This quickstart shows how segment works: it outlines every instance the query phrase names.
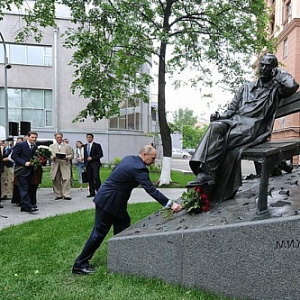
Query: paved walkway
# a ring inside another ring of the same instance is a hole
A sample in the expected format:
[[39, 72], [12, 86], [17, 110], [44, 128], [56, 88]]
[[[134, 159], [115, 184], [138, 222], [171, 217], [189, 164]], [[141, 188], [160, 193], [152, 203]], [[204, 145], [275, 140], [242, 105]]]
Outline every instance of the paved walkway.
[[[6, 227], [19, 224], [27, 221], [49, 217], [62, 214], [74, 212], [82, 210], [94, 208], [93, 198], [85, 198], [88, 194], [88, 189], [81, 190], [72, 188], [71, 194], [72, 200], [64, 200], [54, 201], [55, 196], [51, 188], [39, 188], [37, 194], [39, 211], [32, 214], [20, 211], [20, 207], [13, 204], [11, 204], [11, 200], [5, 200], [0, 203], [5, 207], [0, 210], [0, 230]], [[129, 203], [149, 202], [156, 201], [141, 188], [135, 188], [130, 198]], [[175, 199], [179, 198], [185, 189], [181, 188], [159, 188], [159, 190], [171, 199]]]
[[[80, 190], [73, 187], [71, 194], [72, 200], [66, 200], [54, 201], [55, 196], [51, 188], [39, 188], [37, 193], [39, 210], [37, 213], [31, 214], [24, 212], [20, 212], [20, 207], [13, 204], [12, 205], [10, 200], [2, 201], [1, 204], [5, 207], [0, 210], [0, 229], [32, 220], [45, 218], [61, 214], [74, 212], [82, 210], [94, 208], [94, 204], [91, 198], [85, 198], [89, 190]], [[156, 201], [141, 188], [135, 188], [132, 193], [129, 203], [147, 202]], [[159, 188], [159, 190], [171, 199], [178, 199], [186, 189], [182, 188]], [[242, 161], [243, 165], [243, 175], [254, 173], [253, 162]], [[184, 171], [182, 165], [179, 165], [180, 169], [177, 169], [183, 172], [190, 172], [187, 159], [184, 161], [185, 167]]]

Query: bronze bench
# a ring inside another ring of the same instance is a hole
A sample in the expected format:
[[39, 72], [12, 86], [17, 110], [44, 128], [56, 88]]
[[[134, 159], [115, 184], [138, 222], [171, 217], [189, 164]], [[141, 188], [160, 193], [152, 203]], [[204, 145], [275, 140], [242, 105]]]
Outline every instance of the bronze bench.
[[[257, 209], [257, 213], [262, 214], [268, 212], [267, 198], [268, 196], [268, 183], [269, 177], [274, 167], [278, 164], [283, 160], [291, 159], [292, 157], [300, 154], [300, 138], [295, 139], [291, 138], [292, 139], [278, 140], [268, 141], [243, 151], [242, 155], [242, 159], [247, 160], [251, 160], [262, 163], [261, 168], [261, 173]], [[287, 98], [281, 100], [281, 101], [276, 114], [276, 118], [278, 118], [295, 113], [300, 111], [300, 92], [296, 92], [291, 96]]]

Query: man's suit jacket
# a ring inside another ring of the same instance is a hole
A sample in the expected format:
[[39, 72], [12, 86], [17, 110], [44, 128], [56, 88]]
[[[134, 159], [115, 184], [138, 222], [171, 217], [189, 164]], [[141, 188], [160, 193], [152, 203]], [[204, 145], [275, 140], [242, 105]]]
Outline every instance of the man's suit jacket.
[[53, 160], [53, 162], [51, 166], [51, 179], [54, 180], [58, 170], [60, 170], [63, 180], [67, 180], [71, 178], [71, 171], [70, 164], [73, 158], [73, 150], [72, 148], [69, 144], [63, 143], [60, 150], [57, 143], [54, 143], [49, 146], [50, 150], [52, 154], [52, 160], [55, 155], [56, 157], [56, 153], [62, 153], [66, 154], [66, 156], [67, 160], [63, 159], [59, 159]]
[[166, 205], [169, 199], [156, 189], [149, 179], [149, 170], [139, 156], [135, 156], [127, 156], [118, 164], [109, 177], [100, 188], [94, 199], [95, 204], [110, 214], [117, 217], [123, 218], [127, 216], [127, 203], [130, 197], [132, 190], [139, 185], [143, 187], [147, 193], [164, 206]]
[[25, 142], [17, 143], [14, 147], [11, 156], [15, 163], [15, 175], [18, 176], [28, 176], [30, 175], [32, 171], [32, 167], [27, 167], [26, 168], [25, 163], [29, 161], [33, 158], [37, 149], [37, 145], [33, 145], [33, 149], [31, 150], [29, 145], [28, 145], [27, 141], [23, 141]]
[[[93, 164], [93, 166], [99, 166], [100, 168], [101, 164], [100, 160], [103, 156], [103, 153], [101, 145], [98, 143], [93, 142], [92, 146], [90, 150], [90, 154], [88, 156], [87, 149], [87, 144], [84, 145], [84, 165], [87, 166], [90, 164]], [[87, 157], [89, 156], [93, 158], [92, 159], [91, 161], [87, 161]]]

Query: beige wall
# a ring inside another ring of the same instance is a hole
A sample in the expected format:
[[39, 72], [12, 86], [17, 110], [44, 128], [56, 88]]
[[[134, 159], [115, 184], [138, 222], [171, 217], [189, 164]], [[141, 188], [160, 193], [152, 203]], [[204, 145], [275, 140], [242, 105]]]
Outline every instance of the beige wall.
[[[280, 28], [273, 35], [278, 38], [278, 45], [276, 55], [278, 58], [279, 62], [283, 64], [281, 67], [293, 75], [297, 82], [300, 83], [300, 1], [296, 0], [291, 0], [292, 6], [292, 19], [287, 23], [283, 23], [283, 14], [285, 2], [281, 0], [275, 0], [275, 24]], [[300, 138], [300, 114], [299, 113], [276, 120], [275, 122], [274, 129], [271, 139]], [[286, 38], [288, 42], [288, 49], [287, 56], [284, 58], [284, 41]], [[298, 163], [298, 158], [294, 159], [294, 163]]]

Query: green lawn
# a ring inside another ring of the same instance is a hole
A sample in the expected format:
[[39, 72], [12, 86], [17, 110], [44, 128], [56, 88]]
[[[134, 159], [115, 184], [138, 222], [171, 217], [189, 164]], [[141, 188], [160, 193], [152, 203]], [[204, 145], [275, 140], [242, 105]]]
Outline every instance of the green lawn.
[[[124, 276], [113, 274], [107, 274], [106, 264], [107, 248], [107, 238], [94, 257], [91, 263], [98, 270], [95, 274], [88, 276], [71, 275], [72, 264], [82, 248], [89, 234], [93, 224], [94, 214], [93, 210], [89, 210], [28, 222], [24, 224], [0, 230], [0, 264], [1, 268], [0, 289], [0, 299], [37, 300], [59, 300], [84, 300], [88, 299], [117, 300], [152, 300], [156, 299], [175, 300], [179, 299], [184, 300], [194, 299], [199, 300], [223, 300], [227, 299], [198, 291], [168, 284], [157, 280], [145, 279], [129, 276]], [[155, 203], [129, 204], [129, 213], [132, 219], [132, 224], [159, 209], [159, 204]], [[111, 232], [108, 237], [112, 236]]]
[[[172, 187], [184, 188], [187, 182], [191, 181], [194, 177], [194, 175], [190, 174], [184, 174], [181, 172], [177, 171], [173, 171], [171, 172], [172, 184], [170, 185], [164, 186], [162, 187], [174, 188]], [[40, 187], [52, 187], [52, 182], [50, 178], [50, 166], [47, 166], [43, 168], [43, 180], [41, 184], [40, 183]], [[107, 179], [110, 174], [112, 170], [112, 169], [106, 167], [102, 167], [100, 170], [101, 181], [103, 182]], [[156, 184], [160, 176], [160, 171], [158, 172], [151, 172], [151, 168], [150, 171], [150, 178], [153, 183]], [[73, 187], [78, 188], [79, 186], [78, 178], [77, 173], [77, 169], [74, 165], [73, 170], [74, 182]]]

